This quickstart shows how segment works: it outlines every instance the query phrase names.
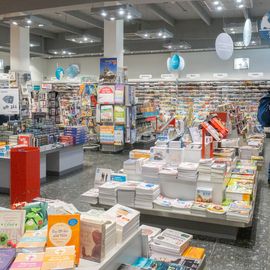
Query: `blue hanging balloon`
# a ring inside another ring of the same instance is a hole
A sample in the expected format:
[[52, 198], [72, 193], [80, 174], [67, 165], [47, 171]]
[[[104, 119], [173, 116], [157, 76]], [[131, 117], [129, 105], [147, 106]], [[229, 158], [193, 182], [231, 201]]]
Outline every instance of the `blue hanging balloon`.
[[171, 58], [171, 66], [173, 70], [178, 70], [178, 69], [180, 65], [180, 58], [178, 54], [174, 54]]
[[66, 73], [67, 77], [71, 78], [75, 78], [80, 72], [80, 70], [79, 66], [75, 64], [71, 64], [66, 70]]
[[64, 74], [64, 70], [63, 67], [57, 67], [55, 73], [55, 77], [58, 79], [56, 80], [61, 80]]
[[179, 54], [175, 54], [173, 55], [167, 59], [167, 65], [168, 71], [172, 73], [173, 72], [178, 72], [183, 70], [185, 65], [185, 60], [184, 62], [183, 56], [182, 58]]

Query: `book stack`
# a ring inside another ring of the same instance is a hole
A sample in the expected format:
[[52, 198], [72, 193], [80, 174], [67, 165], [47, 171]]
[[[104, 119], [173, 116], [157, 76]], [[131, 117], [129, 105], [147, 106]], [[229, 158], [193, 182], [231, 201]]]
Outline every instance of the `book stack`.
[[139, 212], [131, 208], [117, 204], [104, 213], [104, 217], [108, 219], [116, 222], [116, 228], [117, 242], [120, 243], [126, 240], [131, 235], [139, 229], [140, 216]]
[[132, 159], [138, 159], [142, 158], [149, 159], [150, 157], [150, 150], [143, 150], [139, 149], [135, 149], [129, 152], [129, 158]]
[[229, 199], [235, 201], [245, 201], [250, 202], [252, 199], [253, 187], [253, 183], [248, 180], [231, 179], [228, 184], [228, 185], [226, 189], [226, 199]]
[[194, 202], [191, 208], [191, 213], [202, 216], [206, 216], [206, 212], [209, 205], [208, 203], [198, 202]]
[[99, 187], [99, 202], [100, 204], [109, 205], [115, 205], [117, 202], [117, 190], [121, 183], [113, 181], [112, 181], [104, 183], [102, 186]]
[[141, 180], [142, 165], [143, 165], [146, 160], [145, 158], [140, 158], [138, 159], [130, 159], [126, 160], [123, 164], [124, 173], [127, 174], [128, 180], [138, 181]]
[[198, 172], [199, 172], [198, 181], [211, 181], [211, 168], [214, 163], [214, 160], [212, 159], [201, 159], [199, 163]]
[[228, 209], [227, 216], [227, 218], [233, 220], [238, 221], [249, 222], [250, 220], [251, 213], [252, 207], [250, 203], [249, 202], [241, 201], [235, 201], [231, 203]]
[[16, 250], [12, 248], [0, 248], [0, 269], [3, 270], [7, 270], [11, 267], [10, 266], [15, 258], [16, 254]]
[[142, 174], [143, 180], [145, 180], [152, 183], [157, 184], [159, 183], [159, 172], [165, 167], [166, 163], [163, 161], [149, 161], [142, 165]]
[[44, 258], [44, 253], [18, 253], [15, 260], [12, 264], [10, 270], [27, 270], [32, 269], [36, 270], [47, 269], [42, 267], [42, 265], [45, 263], [43, 262]]
[[44, 252], [47, 240], [47, 231], [45, 230], [38, 230], [36, 231], [26, 231], [18, 244], [17, 243], [16, 249], [17, 253], [33, 253]]
[[93, 205], [98, 204], [99, 193], [99, 189], [97, 188], [93, 188], [88, 191], [82, 194], [81, 194], [80, 198], [82, 202], [87, 203], [93, 204], [95, 204]]
[[258, 147], [251, 146], [247, 145], [249, 146], [243, 146], [239, 148], [239, 153], [240, 159], [246, 160], [250, 160], [252, 156], [259, 156], [260, 154], [260, 148]]
[[178, 167], [178, 180], [183, 181], [185, 181], [196, 182], [198, 177], [198, 171], [199, 165], [198, 163], [182, 162]]
[[128, 181], [130, 182], [125, 182], [123, 183], [118, 187], [117, 196], [118, 203], [126, 206], [133, 207], [135, 206], [135, 198], [136, 188], [139, 184], [139, 182], [133, 181]]
[[235, 148], [239, 147], [239, 143], [240, 139], [238, 138], [235, 138], [231, 139], [222, 139], [221, 142], [221, 147], [224, 148]]
[[151, 242], [155, 236], [156, 238], [156, 236], [161, 233], [161, 229], [159, 228], [145, 225], [141, 225], [141, 227], [140, 227], [142, 230], [142, 235], [146, 236], [148, 237], [148, 241]]
[[164, 196], [160, 194], [153, 202], [153, 205], [154, 209], [165, 210], [170, 210], [172, 207], [172, 201], [175, 200]]
[[167, 167], [163, 169], [159, 172], [160, 181], [162, 182], [163, 180], [164, 182], [169, 181], [176, 181], [178, 173], [177, 169], [173, 167]]
[[153, 202], [160, 194], [160, 190], [159, 185], [157, 185], [150, 183], [140, 183], [136, 188], [135, 207], [137, 208], [141, 208], [152, 209], [153, 207]]
[[58, 247], [47, 247], [45, 252], [43, 265], [42, 266], [42, 270], [60, 269], [63, 270], [71, 270], [75, 269], [75, 263], [74, 263], [76, 255], [75, 247], [73, 246], [60, 246]]
[[10, 135], [9, 138], [9, 145], [13, 146], [18, 144], [18, 135]]
[[224, 163], [214, 163], [211, 168], [211, 181], [214, 182], [218, 183], [222, 183], [224, 182], [225, 174], [227, 170], [227, 165]]
[[60, 214], [74, 214], [79, 212], [73, 204], [71, 204], [64, 202], [60, 200], [50, 200], [52, 201], [48, 201], [48, 213], [49, 215]]
[[188, 234], [178, 231], [170, 229], [167, 229], [155, 237], [153, 239], [152, 243], [150, 243], [150, 248], [153, 254], [154, 253], [163, 254], [167, 254], [173, 256], [180, 256], [186, 249], [189, 245], [192, 238], [192, 235]]
[[177, 199], [176, 199], [172, 201], [171, 205], [173, 210], [180, 211], [189, 211], [191, 208], [194, 202], [195, 201], [188, 201]]
[[83, 126], [66, 126], [64, 130], [64, 135], [67, 136], [72, 136], [73, 138], [73, 144], [76, 145], [83, 144], [87, 142], [88, 141], [87, 132], [87, 127]]

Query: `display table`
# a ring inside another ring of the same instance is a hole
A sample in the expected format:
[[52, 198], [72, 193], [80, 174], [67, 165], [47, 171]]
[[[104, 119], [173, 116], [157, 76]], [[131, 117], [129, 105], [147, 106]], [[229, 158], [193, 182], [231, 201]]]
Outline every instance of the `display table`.
[[[63, 175], [77, 169], [81, 168], [83, 165], [84, 154], [83, 145], [78, 145], [74, 146], [70, 146], [50, 149], [51, 150], [40, 150], [40, 178], [42, 183], [46, 181], [47, 174], [59, 175]], [[5, 193], [9, 193], [10, 183], [10, 157], [0, 157], [0, 192]]]

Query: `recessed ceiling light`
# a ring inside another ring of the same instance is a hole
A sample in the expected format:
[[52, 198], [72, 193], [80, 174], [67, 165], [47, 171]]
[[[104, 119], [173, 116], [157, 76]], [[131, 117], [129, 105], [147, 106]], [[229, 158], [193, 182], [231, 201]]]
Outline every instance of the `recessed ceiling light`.
[[76, 42], [76, 41], [73, 37], [72, 42]]
[[222, 9], [222, 6], [218, 6], [217, 9], [219, 11], [223, 10]]
[[110, 19], [111, 21], [115, 21], [115, 17], [111, 17]]
[[88, 38], [86, 37], [83, 38], [84, 41], [88, 41]]
[[58, 55], [57, 51], [54, 51], [55, 56], [57, 53]]
[[27, 19], [26, 23], [27, 21], [27, 24], [32, 24], [32, 20], [31, 19]]
[[172, 46], [170, 45], [167, 47], [170, 49], [172, 49]]
[[30, 42], [30, 47], [34, 47], [35, 45], [31, 43]]
[[219, 1], [214, 1], [213, 4], [217, 6], [218, 4], [219, 6]]
[[237, 3], [242, 3], [242, 0], [236, 0]]
[[79, 43], [82, 43], [82, 41], [79, 41]]
[[107, 16], [107, 12], [103, 11], [101, 12], [101, 16], [106, 17]]
[[127, 17], [128, 20], [132, 19], [132, 15], [130, 14], [128, 14]]
[[13, 21], [12, 23], [13, 25], [17, 25], [19, 24], [15, 21]]
[[144, 37], [148, 37], [149, 36], [147, 32], [146, 34], [145, 32]]
[[93, 43], [95, 41], [92, 40], [89, 42]]
[[64, 51], [61, 53], [65, 54], [68, 52]]
[[230, 31], [234, 31], [234, 28], [231, 28]]
[[68, 55], [71, 55], [73, 53], [69, 52], [68, 51]]
[[160, 38], [162, 36], [162, 32], [159, 32], [158, 35]]
[[125, 11], [122, 9], [121, 8], [118, 12], [118, 14], [122, 16], [123, 15], [125, 14]]
[[256, 41], [252, 41], [251, 44], [256, 44]]
[[166, 39], [168, 37], [165, 35], [163, 35], [163, 39]]
[[30, 28], [30, 25], [27, 25], [26, 28]]
[[232, 31], [232, 34], [235, 34], [235, 31]]
[[240, 9], [244, 8], [244, 5], [242, 4], [238, 6]]
[[44, 24], [38, 24], [38, 27], [44, 27]]

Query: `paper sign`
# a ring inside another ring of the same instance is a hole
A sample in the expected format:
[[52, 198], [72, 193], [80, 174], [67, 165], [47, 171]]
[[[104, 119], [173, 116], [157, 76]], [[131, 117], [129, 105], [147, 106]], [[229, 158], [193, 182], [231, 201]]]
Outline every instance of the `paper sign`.
[[12, 115], [19, 114], [19, 94], [18, 89], [0, 89], [0, 115]]
[[251, 77], [255, 78], [259, 78], [264, 76], [264, 73], [262, 72], [257, 72], [255, 73], [248, 73], [248, 76]]
[[226, 73], [214, 73], [213, 76], [215, 78], [224, 78], [228, 77], [228, 74]]
[[141, 79], [148, 80], [148, 79], [152, 79], [152, 75], [150, 74], [142, 74], [138, 77]]
[[186, 77], [190, 79], [200, 78], [200, 74], [187, 74]]

